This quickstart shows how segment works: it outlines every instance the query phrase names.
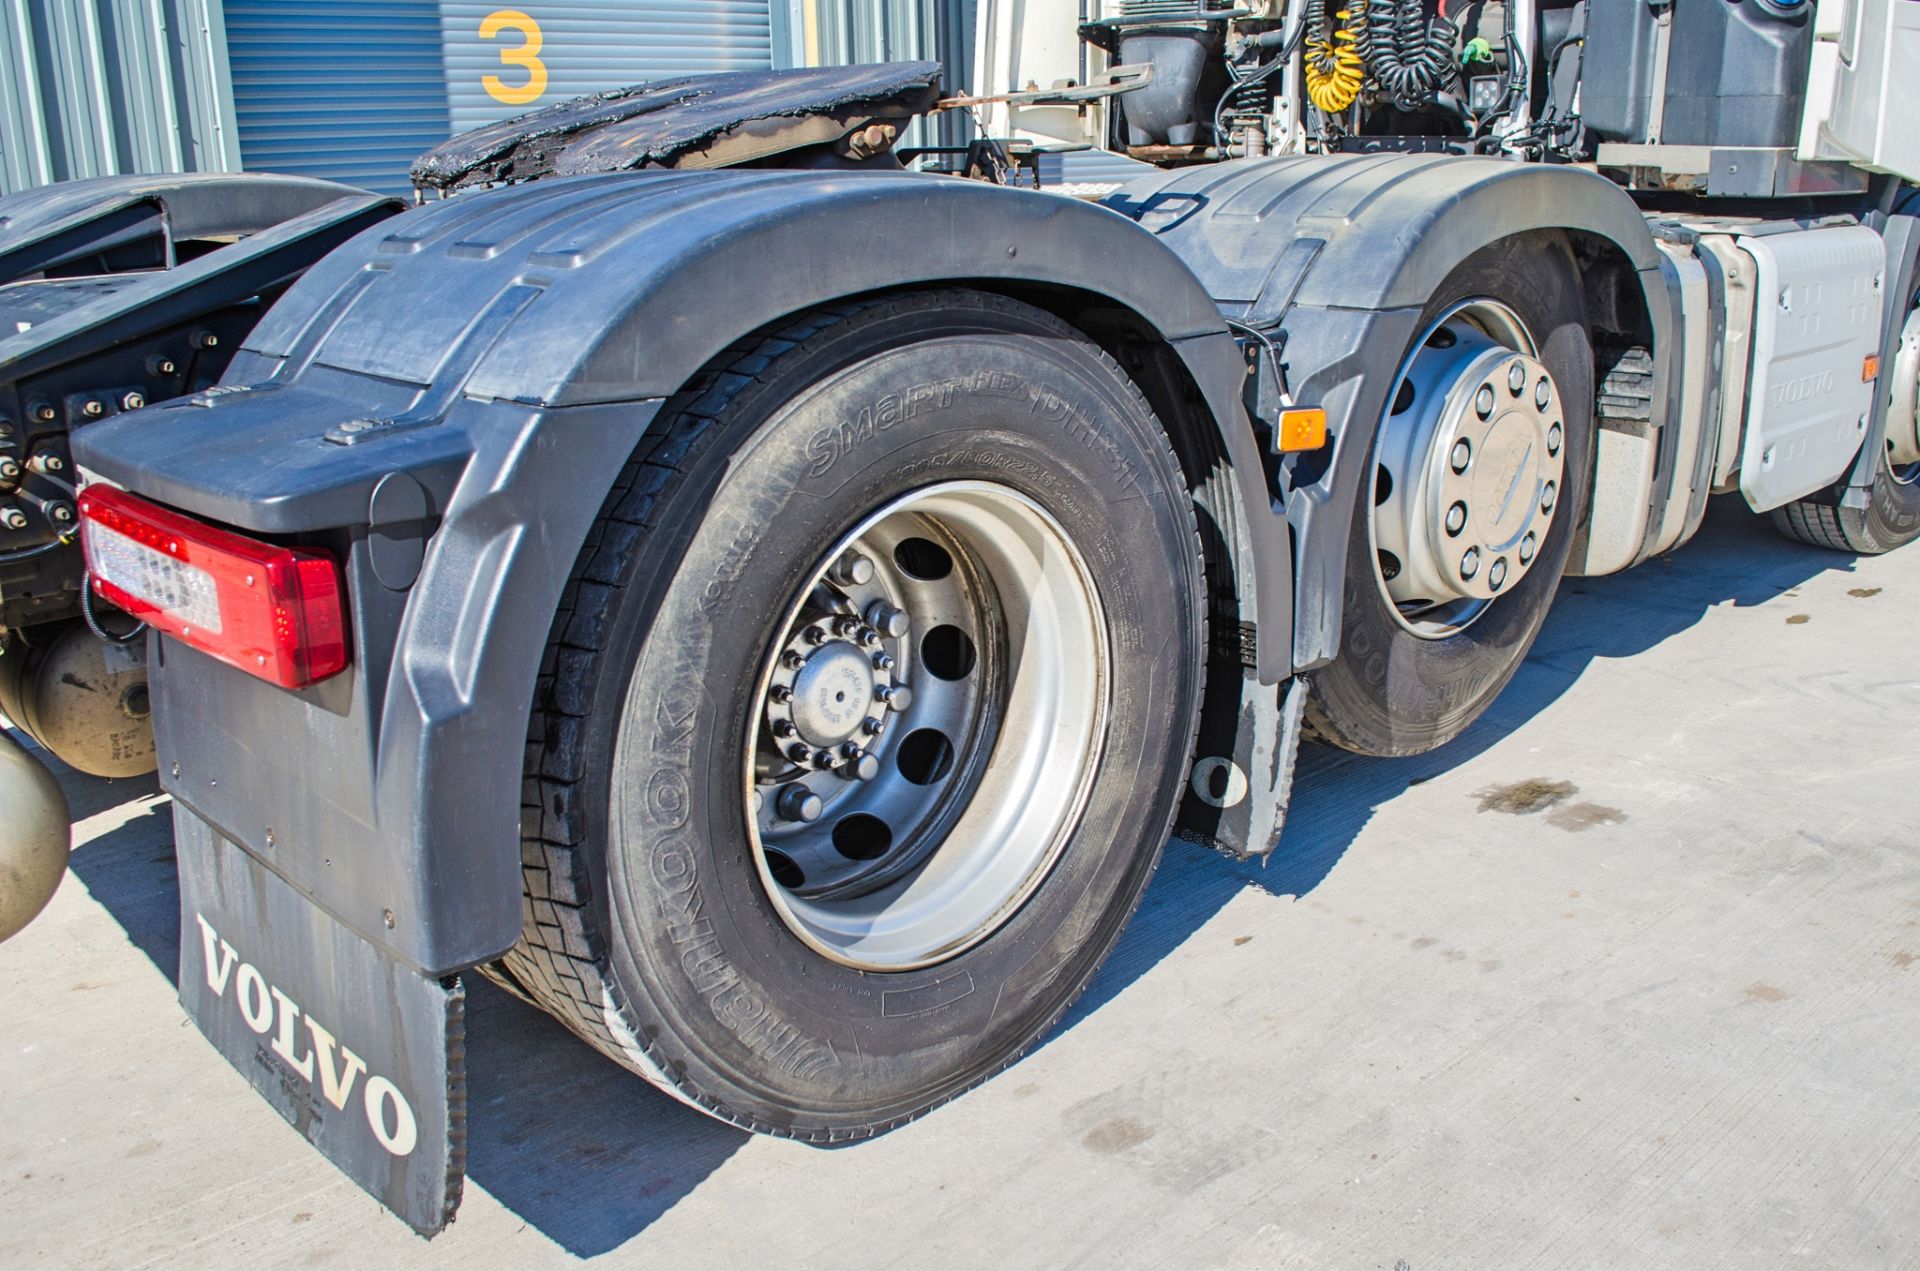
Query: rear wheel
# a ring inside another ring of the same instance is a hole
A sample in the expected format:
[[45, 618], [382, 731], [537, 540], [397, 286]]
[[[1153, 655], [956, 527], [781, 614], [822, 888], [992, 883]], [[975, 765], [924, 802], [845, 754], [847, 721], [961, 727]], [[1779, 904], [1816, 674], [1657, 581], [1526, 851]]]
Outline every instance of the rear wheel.
[[1181, 472], [1146, 402], [1101, 350], [1047, 314], [999, 297], [956, 291], [903, 296], [821, 312], [738, 348], [664, 412], [609, 504], [556, 620], [529, 741], [525, 938], [504, 963], [513, 980], [590, 1041], [674, 1094], [746, 1127], [822, 1141], [868, 1134], [913, 1117], [1008, 1064], [1061, 1014], [1101, 961], [1139, 898], [1168, 830], [1196, 725], [1204, 634], [1197, 535]]
[[1430, 750], [1456, 736], [1484, 711], [1516, 671], [1544, 620], [1586, 502], [1591, 447], [1592, 361], [1577, 273], [1563, 242], [1533, 238], [1497, 245], [1468, 258], [1441, 285], [1398, 372], [1352, 516], [1340, 656], [1311, 677], [1306, 722], [1314, 736], [1347, 749], [1372, 755], [1406, 755]]
[[1907, 316], [1895, 360], [1886, 379], [1889, 393], [1883, 462], [1877, 467], [1864, 507], [1843, 505], [1843, 485], [1773, 511], [1774, 526], [1787, 536], [1813, 545], [1865, 555], [1882, 554], [1920, 537], [1920, 296], [1916, 296]]

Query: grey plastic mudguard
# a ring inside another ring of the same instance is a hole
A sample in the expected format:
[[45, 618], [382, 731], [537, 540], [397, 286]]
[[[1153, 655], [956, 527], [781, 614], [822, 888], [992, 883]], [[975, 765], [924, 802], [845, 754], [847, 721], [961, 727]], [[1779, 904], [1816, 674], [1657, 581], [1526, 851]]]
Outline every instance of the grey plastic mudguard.
[[1291, 399], [1327, 409], [1331, 454], [1294, 456], [1283, 465], [1296, 557], [1294, 668], [1305, 671], [1329, 662], [1338, 652], [1351, 507], [1385, 400], [1427, 301], [1455, 266], [1482, 248], [1514, 235], [1554, 228], [1592, 235], [1616, 245], [1637, 274], [1653, 327], [1656, 374], [1665, 380], [1672, 317], [1656, 248], [1640, 210], [1617, 186], [1585, 170], [1488, 158], [1394, 154], [1390, 155], [1286, 157], [1175, 170], [1130, 184], [1104, 202], [1149, 229], [1189, 265], [1230, 320], [1279, 339]]
[[567, 177], [445, 200], [368, 231], [314, 267], [259, 324], [219, 390], [101, 422], [75, 438], [80, 465], [152, 499], [247, 531], [335, 543], [346, 555], [355, 659], [349, 672], [301, 692], [285, 692], [166, 639], [156, 639], [155, 716], [163, 783], [184, 805], [371, 943], [432, 976], [497, 956], [516, 940], [522, 924], [518, 848], [524, 732], [540, 654], [565, 579], [612, 480], [665, 399], [730, 342], [782, 316], [848, 295], [945, 280], [1065, 286], [1095, 292], [1144, 316], [1186, 361], [1222, 426], [1221, 443], [1250, 507], [1259, 599], [1284, 635], [1291, 596], [1285, 540], [1239, 400], [1247, 368], [1213, 304], [1182, 262], [1120, 215], [1072, 200], [931, 176], [733, 171]]

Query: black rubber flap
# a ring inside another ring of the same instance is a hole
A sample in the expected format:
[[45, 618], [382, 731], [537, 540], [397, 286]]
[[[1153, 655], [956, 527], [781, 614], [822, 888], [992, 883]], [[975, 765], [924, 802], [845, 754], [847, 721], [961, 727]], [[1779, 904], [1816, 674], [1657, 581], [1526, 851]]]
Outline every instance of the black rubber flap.
[[[738, 129], [763, 121], [794, 120], [856, 112], [909, 115], [929, 110], [938, 94], [941, 66], [933, 61], [724, 73], [665, 80], [583, 97], [460, 134], [415, 160], [411, 179], [420, 186], [444, 189], [479, 183], [533, 180], [544, 176], [671, 165], [685, 153], [704, 150]], [[769, 148], [767, 137], [760, 136], [752, 154]], [[809, 136], [795, 136], [795, 145], [814, 140]]]
[[266, 1100], [352, 1179], [424, 1235], [433, 1235], [450, 1223], [461, 1197], [465, 1153], [464, 992], [457, 978], [427, 978], [387, 956], [303, 896], [188, 810], [174, 805], [182, 910], [180, 998], [193, 1021]]

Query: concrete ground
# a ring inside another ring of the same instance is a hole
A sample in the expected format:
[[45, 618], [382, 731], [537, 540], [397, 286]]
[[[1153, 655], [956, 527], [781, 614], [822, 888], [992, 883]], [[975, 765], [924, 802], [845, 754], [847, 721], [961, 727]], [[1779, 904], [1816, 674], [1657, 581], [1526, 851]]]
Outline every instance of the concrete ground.
[[149, 783], [64, 778], [79, 818], [72, 874], [40, 921], [0, 952], [0, 1266], [536, 1266], [573, 1261], [678, 1267], [1056, 1265], [1401, 1268], [1920, 1266], [1920, 550], [1863, 561], [1788, 543], [1738, 507], [1717, 505], [1702, 537], [1676, 555], [1619, 578], [1569, 581], [1530, 661], [1488, 718], [1443, 752], [1392, 763], [1311, 751], [1283, 847], [1266, 869], [1175, 844], [1120, 949], [1061, 1031], [1001, 1078], [881, 1141], [828, 1151], [741, 1135], [658, 1095], [484, 982], [471, 988], [472, 1175], [458, 1223], [431, 1245], [416, 1238], [306, 1146], [186, 1023], [171, 989], [179, 936], [167, 806]]

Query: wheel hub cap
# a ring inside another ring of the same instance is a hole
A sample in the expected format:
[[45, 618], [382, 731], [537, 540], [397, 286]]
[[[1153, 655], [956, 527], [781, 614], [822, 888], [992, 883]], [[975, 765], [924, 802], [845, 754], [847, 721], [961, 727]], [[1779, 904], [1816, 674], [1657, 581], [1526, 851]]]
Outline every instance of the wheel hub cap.
[[799, 671], [788, 671], [784, 663], [778, 668], [767, 706], [767, 722], [779, 733], [782, 720], [791, 722], [797, 742], [811, 748], [835, 747], [860, 735], [862, 723], [874, 713], [877, 691], [890, 685], [892, 675], [875, 667], [875, 660], [858, 644], [849, 640], [835, 640], [803, 657]]
[[1431, 329], [1398, 381], [1377, 448], [1372, 526], [1378, 581], [1403, 626], [1426, 638], [1442, 638], [1462, 630], [1531, 571], [1558, 507], [1564, 473], [1565, 430], [1559, 391], [1518, 317], [1493, 301], [1463, 304]]

